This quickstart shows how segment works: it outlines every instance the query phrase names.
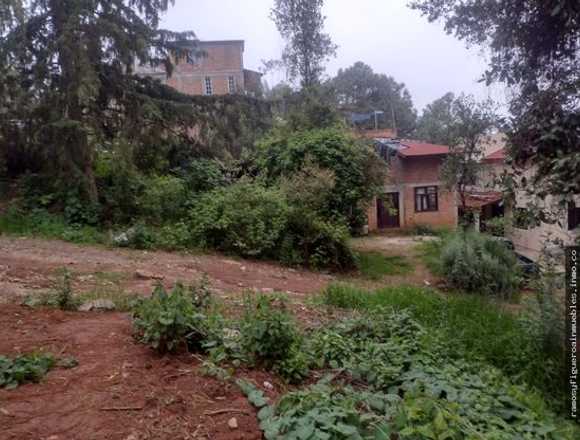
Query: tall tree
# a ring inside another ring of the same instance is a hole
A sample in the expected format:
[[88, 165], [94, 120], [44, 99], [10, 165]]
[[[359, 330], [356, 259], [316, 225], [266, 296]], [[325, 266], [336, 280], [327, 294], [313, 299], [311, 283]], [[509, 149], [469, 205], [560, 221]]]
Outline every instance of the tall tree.
[[471, 187], [475, 184], [481, 169], [484, 152], [483, 147], [487, 137], [498, 122], [498, 118], [491, 102], [476, 102], [472, 96], [462, 95], [452, 102], [450, 114], [450, 124], [447, 128], [449, 137], [447, 143], [450, 148], [450, 152], [442, 166], [442, 180], [447, 189], [457, 192], [462, 211], [466, 213], [467, 203], [467, 196]]
[[453, 108], [456, 98], [452, 92], [446, 94], [442, 97], [434, 101], [425, 108], [422, 114], [419, 118], [415, 132], [413, 133], [413, 137], [430, 142], [438, 144], [447, 145], [453, 144], [453, 129], [454, 121]]
[[[9, 102], [2, 120], [0, 130], [6, 132], [15, 121], [27, 128], [28, 134], [24, 142], [28, 148], [37, 147], [52, 166], [55, 177], [70, 186], [77, 182], [84, 197], [96, 202], [97, 190], [93, 173], [93, 157], [96, 144], [103, 141], [114, 130], [125, 128], [130, 118], [140, 112], [136, 101], [144, 92], [148, 81], [141, 81], [132, 74], [136, 62], [165, 65], [170, 73], [172, 54], [178, 54], [185, 49], [177, 43], [193, 37], [193, 32], [175, 33], [158, 29], [160, 14], [168, 8], [173, 0], [9, 0], [0, 6], [0, 79], [9, 79], [15, 88], [10, 90], [0, 88], [0, 101]], [[137, 136], [146, 131], [141, 120], [140, 130], [133, 126], [133, 134]]]
[[375, 73], [371, 67], [362, 62], [357, 62], [352, 66], [345, 69], [340, 69], [337, 74], [329, 83], [336, 93], [338, 104], [345, 111], [361, 113], [368, 113], [381, 110], [384, 114], [381, 120], [384, 126], [397, 129], [401, 137], [406, 137], [414, 130], [417, 116], [410, 93], [404, 83], [399, 83], [392, 77], [382, 74]]
[[323, 32], [325, 19], [322, 13], [324, 0], [275, 0], [275, 5], [272, 11], [271, 16], [283, 38], [286, 42], [281, 61], [286, 69], [291, 80], [299, 79], [303, 88], [308, 88], [318, 85], [324, 70], [324, 64], [330, 57], [335, 56], [337, 47], [332, 41], [329, 35]]
[[491, 52], [490, 64], [486, 76], [487, 82], [502, 81], [513, 87], [515, 94], [511, 104], [512, 118], [509, 136], [510, 152], [516, 164], [535, 163], [537, 171], [532, 179], [527, 181], [529, 189], [541, 189], [539, 195], [555, 194], [565, 201], [580, 193], [580, 85], [580, 3], [575, 0], [414, 0], [412, 7], [421, 11], [430, 21], [443, 20], [447, 31], [470, 44], [485, 45]]

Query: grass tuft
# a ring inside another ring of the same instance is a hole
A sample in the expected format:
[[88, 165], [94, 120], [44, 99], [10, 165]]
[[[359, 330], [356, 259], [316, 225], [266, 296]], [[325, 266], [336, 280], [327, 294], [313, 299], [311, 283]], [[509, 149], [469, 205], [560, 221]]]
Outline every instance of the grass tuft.
[[372, 280], [379, 280], [386, 276], [405, 275], [413, 272], [413, 267], [404, 256], [387, 256], [377, 252], [361, 252], [358, 254], [359, 270], [363, 276]]

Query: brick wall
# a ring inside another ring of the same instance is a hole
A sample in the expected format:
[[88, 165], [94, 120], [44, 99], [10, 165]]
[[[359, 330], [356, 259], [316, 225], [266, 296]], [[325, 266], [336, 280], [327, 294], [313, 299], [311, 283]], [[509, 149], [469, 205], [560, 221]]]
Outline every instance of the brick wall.
[[453, 228], [457, 226], [458, 218], [456, 199], [456, 194], [446, 191], [439, 185], [438, 200], [438, 211], [430, 212], [416, 212], [415, 207], [415, 187], [420, 185], [406, 185], [404, 191], [404, 210], [403, 215], [404, 219], [402, 223], [403, 227], [411, 227], [419, 225], [428, 225], [436, 227], [449, 227]]
[[183, 93], [193, 95], [206, 95], [205, 77], [211, 78], [212, 90], [212, 95], [223, 95], [231, 93], [229, 85], [230, 77], [234, 79], [235, 92], [240, 93], [246, 90], [243, 55], [244, 49], [244, 41], [230, 41], [199, 42], [199, 48], [206, 54], [189, 61], [184, 56], [178, 62], [174, 62], [175, 66], [172, 76], [167, 79], [163, 70], [159, 68], [151, 69], [146, 66], [141, 66], [136, 69], [138, 73], [158, 78], [170, 86]]
[[[401, 228], [408, 228], [418, 225], [429, 225], [435, 227], [456, 227], [458, 222], [457, 200], [455, 192], [449, 192], [444, 189], [440, 181], [440, 169], [444, 159], [440, 156], [431, 156], [404, 158], [399, 156], [392, 159], [389, 174], [384, 190], [385, 193], [398, 192], [400, 201], [400, 220]], [[419, 186], [438, 186], [438, 211], [432, 212], [415, 212], [415, 188]], [[377, 231], [378, 225], [376, 199], [368, 211], [368, 222], [370, 231]]]

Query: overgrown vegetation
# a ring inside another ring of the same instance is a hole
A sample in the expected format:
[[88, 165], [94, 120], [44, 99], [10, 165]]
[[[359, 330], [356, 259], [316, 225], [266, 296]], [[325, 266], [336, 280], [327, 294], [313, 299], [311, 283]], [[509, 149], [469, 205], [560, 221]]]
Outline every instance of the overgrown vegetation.
[[457, 294], [444, 296], [433, 290], [408, 286], [385, 288], [371, 292], [347, 285], [337, 284], [326, 288], [323, 297], [325, 303], [336, 307], [366, 311], [384, 308], [410, 312], [416, 321], [440, 339], [436, 342], [449, 358], [484, 362], [501, 370], [515, 382], [525, 384], [540, 391], [559, 409], [565, 399], [563, 379], [565, 366], [560, 344], [563, 339], [560, 320], [561, 312], [553, 302], [551, 293], [547, 292], [536, 300], [529, 299], [519, 316], [508, 310], [502, 310], [501, 306], [485, 298]]
[[133, 311], [133, 321], [137, 336], [144, 343], [149, 345], [162, 354], [175, 351], [184, 346], [197, 347], [205, 340], [207, 333], [207, 318], [203, 310], [205, 303], [199, 301], [202, 286], [194, 286], [186, 289], [183, 285], [177, 284], [169, 294], [161, 284], [156, 287], [151, 297], [139, 301]]
[[266, 439], [287, 438], [346, 439], [388, 439], [395, 438], [416, 439], [433, 438], [514, 439], [518, 438], [571, 439], [578, 433], [577, 428], [556, 418], [537, 395], [524, 387], [514, 385], [500, 372], [482, 362], [451, 358], [442, 347], [440, 336], [429, 332], [416, 322], [408, 312], [382, 309], [313, 331], [304, 350], [319, 369], [328, 369], [334, 371], [315, 384], [287, 394], [271, 407], [261, 392], [245, 383], [240, 384], [252, 403], [261, 410], [258, 414]]
[[511, 298], [517, 291], [521, 284], [521, 272], [515, 254], [502, 242], [484, 234], [466, 231], [453, 234], [445, 234], [441, 240], [425, 242], [421, 245], [422, 257], [425, 263], [432, 272], [444, 278], [450, 287], [466, 292], [487, 296], [494, 296], [502, 298]]
[[54, 367], [56, 362], [54, 357], [49, 354], [30, 354], [28, 355], [23, 355], [12, 358], [4, 356], [0, 356], [0, 388], [4, 387], [8, 389], [12, 389], [16, 388], [20, 385], [29, 382], [38, 382], [47, 374], [50, 369]]

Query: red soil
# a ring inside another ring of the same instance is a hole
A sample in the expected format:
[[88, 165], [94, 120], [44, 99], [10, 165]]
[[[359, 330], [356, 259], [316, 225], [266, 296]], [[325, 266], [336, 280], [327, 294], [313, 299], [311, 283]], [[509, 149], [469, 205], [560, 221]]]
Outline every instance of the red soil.
[[[14, 390], [0, 390], [0, 440], [78, 440], [119, 439], [123, 440], [166, 439], [258, 440], [262, 438], [254, 410], [235, 384], [202, 376], [198, 371], [200, 362], [194, 355], [186, 354], [175, 357], [159, 357], [146, 347], [133, 341], [129, 316], [120, 313], [100, 314], [69, 313], [56, 310], [40, 310], [11, 305], [0, 305], [0, 354], [9, 355], [44, 350], [62, 357], [73, 356], [79, 361], [78, 367], [70, 369], [57, 368], [50, 371], [40, 384], [25, 384]], [[248, 372], [244, 374], [262, 388], [265, 381], [275, 384], [277, 391], [280, 387], [268, 374], [259, 372]], [[232, 430], [227, 423], [234, 416], [240, 427]]]

